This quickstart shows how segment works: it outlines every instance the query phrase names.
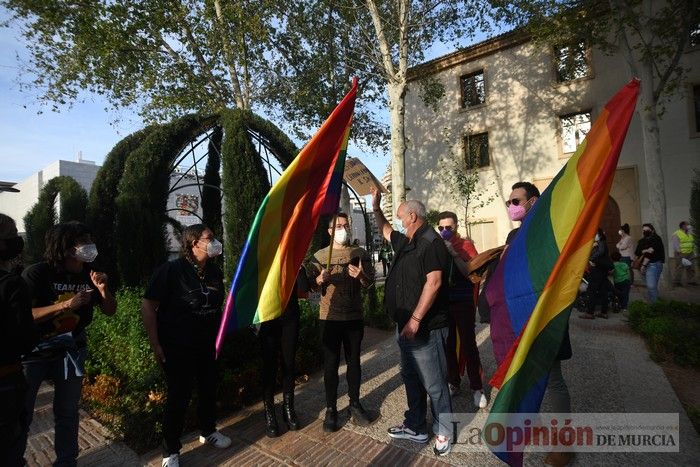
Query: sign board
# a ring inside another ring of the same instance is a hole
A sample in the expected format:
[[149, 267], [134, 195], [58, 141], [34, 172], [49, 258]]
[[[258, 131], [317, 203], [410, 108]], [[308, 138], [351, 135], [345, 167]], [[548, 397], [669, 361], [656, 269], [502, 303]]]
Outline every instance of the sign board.
[[350, 157], [346, 159], [344, 173], [344, 181], [360, 196], [365, 196], [371, 194], [370, 189], [375, 186], [380, 193], [388, 193], [388, 191], [381, 183], [358, 158]]

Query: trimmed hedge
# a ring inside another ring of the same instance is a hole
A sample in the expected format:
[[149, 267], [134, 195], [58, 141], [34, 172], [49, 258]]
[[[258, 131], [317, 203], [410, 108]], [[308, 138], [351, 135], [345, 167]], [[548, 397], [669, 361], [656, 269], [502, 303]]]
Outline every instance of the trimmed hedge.
[[170, 180], [169, 176], [175, 159], [188, 142], [198, 135], [214, 126], [218, 116], [208, 116], [188, 115], [169, 124], [154, 128], [147, 136], [139, 147], [128, 156], [118, 188], [115, 239], [119, 272], [122, 283], [129, 286], [141, 285], [147, 281], [154, 269], [166, 259], [166, 213]]
[[221, 126], [216, 126], [212, 132], [208, 145], [208, 158], [203, 179], [202, 196], [201, 204], [203, 213], [202, 217], [205, 224], [210, 227], [217, 238], [223, 238], [222, 209], [222, 200], [221, 191], [213, 187], [221, 187], [221, 178], [219, 173], [221, 168], [221, 154], [222, 148], [223, 130]]
[[631, 303], [629, 307], [629, 322], [632, 328], [643, 336], [651, 349], [651, 356], [656, 360], [663, 360], [670, 357], [679, 365], [700, 368], [700, 305], [673, 301], [660, 300], [654, 304], [638, 301]]
[[[71, 176], [59, 176], [49, 180], [41, 190], [37, 202], [24, 217], [25, 228], [27, 235], [27, 243], [24, 256], [29, 263], [40, 261], [43, 257], [45, 249], [45, 236], [49, 229], [58, 222], [77, 221], [84, 222], [86, 217], [87, 193]], [[56, 198], [60, 193], [60, 218], [56, 211], [55, 206]]]
[[90, 192], [86, 220], [93, 230], [95, 242], [98, 248], [99, 254], [98, 260], [103, 271], [109, 275], [111, 287], [119, 287], [119, 281], [116, 250], [114, 235], [116, 225], [116, 195], [119, 183], [122, 177], [126, 161], [131, 152], [138, 148], [145, 138], [157, 127], [150, 126], [126, 137], [116, 144], [106, 157], [104, 163], [98, 172]]

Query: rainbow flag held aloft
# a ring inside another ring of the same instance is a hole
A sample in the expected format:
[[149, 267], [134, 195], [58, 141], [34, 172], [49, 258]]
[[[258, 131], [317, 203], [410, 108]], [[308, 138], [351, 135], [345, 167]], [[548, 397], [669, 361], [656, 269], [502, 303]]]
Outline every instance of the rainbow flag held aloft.
[[357, 93], [357, 80], [355, 77], [351, 89], [316, 133], [282, 174], [264, 199], [255, 217], [240, 257], [225, 306], [216, 342], [217, 355], [219, 354], [226, 335], [236, 329], [274, 319], [281, 315], [293, 291], [298, 272], [311, 240], [320, 216], [337, 212], [348, 141]]
[[[506, 250], [486, 290], [487, 298], [491, 308], [491, 332], [498, 368], [490, 383], [499, 389], [486, 425], [493, 422], [508, 426], [517, 426], [517, 418], [501, 414], [535, 413], [539, 411], [551, 368], [567, 331], [569, 315], [591, 251], [593, 240], [609, 195], [621, 149], [634, 111], [639, 90], [639, 81], [633, 80], [621, 89], [602, 110], [585, 139], [526, 216], [514, 240]], [[495, 447], [495, 454], [510, 465], [522, 465], [522, 452], [501, 452]]]

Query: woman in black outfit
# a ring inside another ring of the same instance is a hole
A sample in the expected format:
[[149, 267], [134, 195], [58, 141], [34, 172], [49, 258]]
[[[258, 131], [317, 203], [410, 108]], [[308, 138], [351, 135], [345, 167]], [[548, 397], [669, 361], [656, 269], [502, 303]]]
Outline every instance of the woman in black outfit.
[[258, 335], [261, 343], [263, 363], [262, 371], [263, 389], [263, 398], [266, 427], [266, 433], [268, 437], [278, 437], [279, 431], [274, 406], [274, 396], [279, 354], [281, 354], [281, 362], [283, 381], [283, 418], [290, 431], [296, 431], [301, 427], [296, 415], [294, 407], [295, 359], [298, 341], [300, 316], [300, 310], [297, 297], [299, 293], [306, 293], [309, 289], [308, 281], [305, 271], [302, 267], [297, 278], [294, 291], [282, 316], [276, 319], [261, 323]]
[[600, 303], [601, 309], [599, 316], [608, 319], [608, 292], [611, 287], [610, 283], [607, 277], [613, 265], [608, 252], [605, 235], [602, 229], [598, 229], [591, 254], [589, 258], [589, 282], [587, 291], [589, 295], [588, 311], [580, 316], [586, 319], [594, 319], [594, 313], [596, 305]]
[[637, 257], [644, 257], [640, 270], [645, 280], [649, 302], [655, 302], [658, 298], [658, 283], [662, 273], [665, 260], [665, 250], [661, 239], [656, 233], [652, 224], [646, 223], [642, 227], [643, 238], [638, 241], [635, 253]]
[[14, 261], [21, 254], [24, 244], [23, 239], [18, 236], [14, 220], [6, 215], [0, 213], [0, 466], [17, 467], [25, 465], [23, 458], [26, 441], [24, 434], [27, 414], [25, 402], [27, 387], [26, 379], [22, 371], [21, 355], [30, 352], [37, 342], [37, 335], [33, 322], [29, 289], [21, 277], [11, 272]]
[[152, 348], [158, 361], [164, 368], [167, 386], [167, 396], [163, 426], [163, 467], [178, 467], [185, 413], [196, 381], [198, 394], [198, 419], [201, 432], [200, 443], [226, 449], [231, 443], [231, 439], [216, 430], [216, 387], [217, 373], [215, 357], [215, 341], [221, 317], [221, 309], [224, 297], [223, 274], [220, 268], [209, 260], [221, 254], [223, 245], [215, 239], [212, 230], [201, 224], [186, 227], [182, 234], [182, 257], [162, 264], [155, 272], [144, 295], [142, 306], [142, 315]]

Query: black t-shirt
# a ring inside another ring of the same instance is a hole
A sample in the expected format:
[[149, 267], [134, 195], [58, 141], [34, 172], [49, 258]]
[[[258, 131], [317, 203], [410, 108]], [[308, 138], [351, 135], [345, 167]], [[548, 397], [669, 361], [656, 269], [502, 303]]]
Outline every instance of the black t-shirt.
[[155, 270], [143, 298], [160, 302], [157, 314], [158, 335], [161, 345], [165, 347], [194, 348], [206, 348], [214, 345], [221, 317], [221, 309], [224, 298], [223, 273], [214, 263], [207, 262], [204, 271], [204, 280], [200, 279], [193, 264], [183, 257], [165, 263]]
[[[638, 242], [635, 252], [636, 256], [640, 256], [644, 255], [648, 258], [650, 262], [658, 262], [665, 263], [665, 251], [663, 243], [660, 237], [653, 233], [650, 237], [642, 237]], [[645, 254], [641, 252], [644, 250], [650, 248], [654, 248], [654, 252], [650, 254]]]
[[71, 333], [79, 349], [86, 345], [86, 338], [85, 329], [92, 322], [94, 306], [100, 303], [100, 295], [90, 278], [90, 271], [86, 268], [76, 274], [55, 268], [45, 262], [39, 262], [25, 269], [22, 275], [29, 288], [33, 308], [43, 307], [69, 300], [81, 291], [92, 290], [92, 298], [89, 304], [76, 310], [65, 310], [49, 320], [36, 324], [40, 342], [45, 342], [61, 334]]
[[401, 329], [408, 322], [418, 302], [424, 285], [427, 279], [427, 274], [434, 271], [442, 271], [442, 284], [432, 305], [421, 321], [419, 333], [425, 333], [431, 330], [448, 326], [448, 280], [449, 254], [441, 237], [426, 223], [417, 230], [410, 241], [406, 236], [397, 231], [392, 231], [390, 239], [395, 255], [394, 263], [386, 280], [385, 291], [385, 305], [390, 315]]
[[31, 308], [31, 299], [28, 287], [22, 277], [0, 269], [0, 366], [20, 363], [21, 355], [30, 352], [37, 342], [36, 330], [33, 323]]

